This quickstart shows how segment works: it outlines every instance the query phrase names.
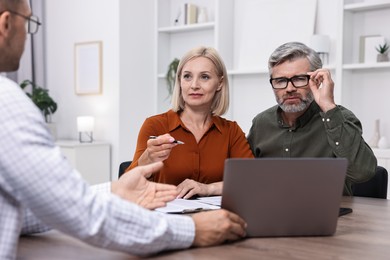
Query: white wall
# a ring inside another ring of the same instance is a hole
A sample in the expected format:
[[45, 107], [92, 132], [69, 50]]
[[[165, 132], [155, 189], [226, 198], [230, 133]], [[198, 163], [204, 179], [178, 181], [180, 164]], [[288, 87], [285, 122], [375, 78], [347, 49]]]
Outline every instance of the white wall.
[[[95, 117], [95, 124], [94, 139], [111, 143], [111, 173], [112, 179], [116, 179], [119, 163], [124, 160], [132, 160], [139, 128], [146, 116], [150, 115], [154, 112], [153, 101], [149, 98], [153, 85], [152, 77], [153, 73], [153, 34], [154, 18], [153, 1], [113, 0], [69, 0], [65, 1], [46, 1], [45, 11], [46, 16], [43, 22], [46, 30], [46, 50], [47, 64], [46, 83], [52, 96], [57, 102], [59, 107], [53, 118], [57, 125], [57, 139], [77, 139], [76, 117], [82, 115], [90, 115]], [[99, 95], [87, 95], [79, 96], [74, 93], [74, 43], [102, 40], [103, 44], [103, 92]]]
[[156, 74], [154, 66], [154, 25], [155, 21], [154, 10], [154, 1], [121, 0], [119, 13], [120, 19], [120, 78], [119, 101], [119, 147], [117, 157], [112, 159], [117, 162], [113, 176], [117, 176], [117, 165], [123, 161], [132, 160], [136, 145], [139, 129], [147, 116], [155, 114], [154, 86], [153, 75]]

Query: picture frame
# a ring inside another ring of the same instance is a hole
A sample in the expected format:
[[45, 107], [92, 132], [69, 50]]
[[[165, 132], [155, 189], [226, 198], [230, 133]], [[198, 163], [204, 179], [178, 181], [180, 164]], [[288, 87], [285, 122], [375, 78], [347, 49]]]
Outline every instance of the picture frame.
[[75, 85], [75, 92], [77, 95], [81, 95], [102, 94], [102, 41], [93, 41], [91, 42], [87, 42], [75, 43], [74, 47], [74, 51]]
[[359, 62], [362, 63], [371, 63], [376, 62], [378, 53], [376, 49], [376, 48], [379, 44], [383, 44], [385, 42], [385, 38], [383, 36], [379, 35], [364, 35], [360, 37], [359, 54]]

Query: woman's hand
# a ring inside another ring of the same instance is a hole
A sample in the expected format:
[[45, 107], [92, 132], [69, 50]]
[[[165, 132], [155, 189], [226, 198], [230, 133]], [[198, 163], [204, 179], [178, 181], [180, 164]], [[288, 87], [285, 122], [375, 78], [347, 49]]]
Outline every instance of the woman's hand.
[[188, 199], [195, 195], [202, 196], [222, 195], [222, 182], [207, 184], [200, 183], [191, 179], [186, 179], [176, 187], [179, 194], [176, 198], [181, 198]]
[[[174, 147], [179, 144], [173, 142], [176, 140], [171, 136], [169, 134], [165, 134], [163, 135], [149, 139], [147, 142], [147, 147], [143, 154], [140, 157], [138, 161], [138, 165], [146, 165], [152, 163], [166, 160], [169, 156], [172, 149]], [[148, 178], [151, 176], [145, 176]]]

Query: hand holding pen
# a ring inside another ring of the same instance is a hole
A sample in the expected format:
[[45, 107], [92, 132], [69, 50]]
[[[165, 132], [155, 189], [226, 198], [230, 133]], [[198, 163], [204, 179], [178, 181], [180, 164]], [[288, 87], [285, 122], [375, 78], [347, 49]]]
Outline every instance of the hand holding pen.
[[153, 162], [162, 161], [166, 160], [169, 156], [171, 151], [175, 146], [184, 144], [184, 142], [177, 140], [170, 135], [168, 134], [163, 134], [165, 135], [155, 136], [150, 136], [148, 140], [147, 141], [147, 145], [146, 149], [139, 159], [139, 164], [141, 161], [141, 165], [148, 164]]
[[[184, 142], [177, 140], [174, 139], [172, 142], [172, 143], [183, 144], [184, 144]], [[149, 139], [157, 139], [157, 136], [149, 136]]]

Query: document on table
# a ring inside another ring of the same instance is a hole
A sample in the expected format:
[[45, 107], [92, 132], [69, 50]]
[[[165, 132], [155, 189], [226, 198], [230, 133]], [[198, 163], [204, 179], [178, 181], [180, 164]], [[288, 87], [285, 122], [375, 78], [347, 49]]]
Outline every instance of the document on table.
[[209, 210], [220, 209], [221, 201], [221, 196], [214, 196], [210, 197], [202, 197], [195, 199], [176, 199], [172, 201], [167, 203], [166, 207], [157, 208], [156, 211], [166, 213], [193, 213], [205, 210]]

